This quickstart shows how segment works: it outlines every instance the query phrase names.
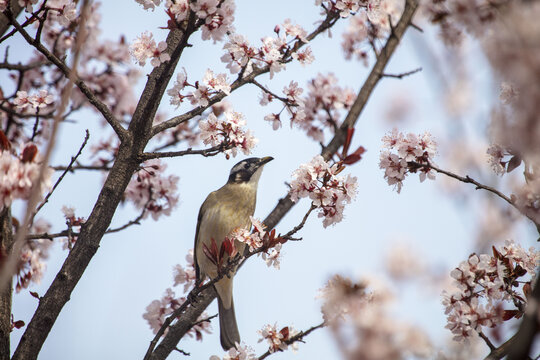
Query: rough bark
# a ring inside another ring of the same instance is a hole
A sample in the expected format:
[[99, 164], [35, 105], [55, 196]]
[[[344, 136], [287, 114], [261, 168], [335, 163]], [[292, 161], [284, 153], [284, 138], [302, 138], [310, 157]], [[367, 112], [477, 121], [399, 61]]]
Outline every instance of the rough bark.
[[170, 32], [167, 41], [171, 56], [171, 60], [155, 69], [150, 75], [143, 93], [135, 111], [128, 129], [128, 134], [121, 142], [117, 156], [91, 213], [86, 222], [81, 228], [81, 232], [75, 245], [46, 293], [42, 298], [18, 345], [13, 357], [14, 360], [31, 359], [36, 359], [61, 310], [70, 298], [71, 293], [82, 276], [89, 263], [98, 250], [100, 242], [111, 221], [126, 188], [133, 174], [139, 166], [139, 156], [143, 151], [148, 141], [151, 127], [160, 100], [165, 91], [183, 50], [186, 46], [189, 30], [184, 37], [182, 30], [176, 29]]
[[[11, 316], [12, 294], [13, 292], [11, 280], [6, 287], [0, 291], [0, 360], [9, 360], [10, 356], [10, 343], [11, 321]], [[9, 254], [10, 254], [13, 241], [12, 221], [10, 209], [7, 207], [0, 211], [0, 260]]]

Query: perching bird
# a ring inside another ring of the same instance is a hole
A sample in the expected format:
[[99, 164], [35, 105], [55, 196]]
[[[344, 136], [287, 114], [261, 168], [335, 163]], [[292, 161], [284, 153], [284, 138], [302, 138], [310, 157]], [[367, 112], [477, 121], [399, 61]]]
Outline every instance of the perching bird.
[[[250, 218], [254, 213], [256, 202], [256, 196], [258, 184], [264, 165], [273, 159], [271, 156], [261, 158], [249, 158], [241, 161], [232, 167], [227, 183], [223, 187], [209, 194], [201, 207], [199, 212], [195, 238], [194, 262], [195, 266], [197, 283], [201, 282], [206, 276], [212, 279], [218, 275], [217, 267], [206, 255], [203, 251], [203, 244], [210, 248], [212, 239], [214, 239], [219, 250], [224, 239], [236, 228], [250, 228]], [[240, 343], [240, 337], [236, 321], [233, 299], [233, 275], [224, 277], [214, 284], [217, 293], [218, 301], [220, 329], [220, 338], [222, 347], [227, 350], [235, 346], [235, 342]], [[246, 245], [235, 240], [236, 247], [241, 255]]]

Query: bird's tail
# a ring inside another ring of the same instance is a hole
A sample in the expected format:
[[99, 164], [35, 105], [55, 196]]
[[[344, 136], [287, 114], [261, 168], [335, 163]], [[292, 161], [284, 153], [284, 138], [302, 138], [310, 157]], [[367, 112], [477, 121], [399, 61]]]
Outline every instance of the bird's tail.
[[219, 296], [218, 297], [219, 320], [220, 324], [220, 339], [222, 347], [226, 351], [231, 348], [235, 347], [235, 343], [240, 343], [240, 337], [237, 325], [234, 308], [234, 304], [232, 300], [230, 308], [225, 308]]

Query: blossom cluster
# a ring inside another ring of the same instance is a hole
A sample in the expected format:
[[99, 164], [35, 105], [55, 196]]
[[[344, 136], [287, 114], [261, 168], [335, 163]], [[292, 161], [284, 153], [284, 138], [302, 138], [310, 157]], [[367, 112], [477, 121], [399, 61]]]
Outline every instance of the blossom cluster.
[[[516, 280], [527, 275], [534, 279], [536, 270], [540, 263], [540, 253], [532, 247], [527, 251], [509, 239], [500, 250], [493, 248], [493, 255], [484, 254], [478, 255], [474, 253], [450, 273], [457, 290], [451, 293], [443, 292], [443, 302], [448, 323], [446, 327], [453, 333], [455, 341], [461, 341], [465, 340], [475, 333], [479, 333], [483, 327], [495, 327], [503, 321], [514, 317], [518, 318], [522, 316], [527, 299], [526, 293], [531, 283], [530, 279], [521, 289], [524, 294], [518, 292], [520, 284], [526, 282]], [[512, 304], [518, 308], [514, 310], [503, 309], [504, 304]]]
[[5, 207], [9, 207], [14, 199], [28, 199], [34, 187], [39, 187], [40, 193], [43, 193], [46, 189], [50, 187], [50, 181], [53, 171], [50, 167], [46, 169], [41, 183], [37, 184], [40, 170], [40, 166], [39, 159], [37, 155], [37, 147], [31, 143], [27, 143], [22, 150], [20, 156], [16, 156], [10, 150], [0, 150], [0, 210]]
[[245, 344], [239, 344], [237, 343], [234, 348], [229, 349], [221, 359], [219, 356], [213, 355], [208, 360], [254, 360], [258, 359], [253, 349], [249, 346]]
[[73, 245], [77, 240], [78, 236], [71, 233], [74, 232], [80, 232], [80, 228], [86, 221], [84, 218], [76, 216], [74, 207], [64, 205], [61, 210], [66, 220], [66, 224], [68, 228], [69, 236], [66, 238], [60, 238], [63, 243], [63, 250], [71, 249]]
[[312, 200], [312, 204], [319, 209], [319, 217], [324, 217], [323, 224], [324, 227], [340, 222], [343, 218], [343, 212], [346, 204], [350, 203], [356, 195], [357, 187], [357, 178], [350, 175], [344, 177], [337, 175], [344, 169], [338, 164], [331, 165], [320, 155], [316, 155], [309, 163], [301, 165], [298, 169], [293, 172], [293, 180], [290, 185], [290, 196], [292, 201], [296, 202], [301, 198], [308, 197]]
[[166, 51], [167, 47], [167, 43], [162, 40], [157, 46], [152, 34], [145, 30], [130, 46], [130, 53], [137, 63], [144, 66], [149, 58], [151, 58], [151, 64], [154, 68], [160, 65], [160, 64], [170, 60], [170, 55]]
[[[343, 34], [342, 47], [345, 53], [345, 57], [348, 59], [355, 57], [363, 62], [367, 67], [368, 52], [372, 49], [372, 45], [376, 43], [376, 40], [384, 38], [390, 33], [391, 27], [396, 25], [403, 10], [403, 2], [398, 0], [368, 0], [360, 1], [356, 6], [355, 15], [350, 17], [349, 24], [347, 28]], [[358, 11], [360, 5], [362, 11]], [[341, 11], [342, 17], [345, 12]]]
[[281, 244], [275, 236], [275, 232], [268, 233], [265, 229], [267, 228], [261, 221], [250, 216], [250, 219], [254, 229], [250, 232], [248, 229], [244, 228], [235, 229], [230, 236], [230, 238], [236, 240], [249, 246], [250, 251], [252, 252], [264, 247], [264, 251], [262, 253], [262, 257], [268, 267], [272, 266], [278, 270], [280, 267], [282, 242]]
[[214, 146], [222, 145], [226, 148], [225, 153], [226, 157], [236, 156], [239, 148], [245, 155], [249, 154], [258, 141], [252, 134], [250, 130], [245, 131], [242, 127], [246, 125], [243, 114], [232, 111], [226, 111], [223, 117], [218, 118], [214, 113], [210, 113], [205, 121], [199, 121], [199, 127], [201, 132], [200, 137], [204, 144]]
[[[258, 342], [267, 341], [269, 345], [269, 352], [272, 353], [278, 351], [283, 351], [287, 350], [289, 345], [287, 343], [293, 337], [300, 333], [291, 326], [284, 327], [278, 331], [276, 325], [267, 324], [258, 332], [261, 337]], [[298, 347], [298, 342], [295, 341], [290, 345], [293, 351], [296, 351]]]
[[[186, 301], [186, 297], [177, 297], [171, 288], [167, 288], [161, 299], [152, 301], [146, 308], [146, 312], [142, 315], [147, 322], [155, 335], [164, 323], [165, 319], [169, 316]], [[185, 267], [179, 264], [173, 268], [173, 274], [174, 286], [184, 285], [183, 290], [184, 295], [192, 287], [195, 282], [195, 271], [193, 253], [191, 248], [186, 256], [187, 265]], [[191, 328], [187, 334], [195, 338], [200, 341], [202, 338], [203, 332], [207, 333], [211, 333], [210, 321], [200, 321], [209, 318], [208, 313], [204, 312], [199, 317], [196, 325]]]
[[[186, 298], [183, 297], [177, 298], [174, 292], [171, 288], [167, 288], [164, 294], [160, 300], [154, 300], [146, 307], [146, 311], [143, 315], [143, 317], [148, 323], [154, 334], [156, 334], [164, 323], [166, 318], [169, 316], [185, 302]], [[197, 324], [192, 327], [187, 333], [189, 336], [194, 337], [201, 342], [203, 333], [211, 334], [211, 326], [209, 321], [202, 321], [209, 317], [207, 313], [203, 312], [197, 320]]]
[[[199, 19], [204, 20], [202, 27], [202, 40], [212, 39], [214, 43], [223, 39], [224, 35], [234, 31], [234, 15], [236, 6], [234, 0], [197, 0], [191, 2], [187, 0], [165, 0], [165, 6], [166, 10], [171, 17], [176, 22], [181, 22], [187, 19], [191, 10]], [[161, 4], [161, 0], [134, 0], [143, 6], [145, 10], [153, 10]]]
[[293, 49], [295, 42], [307, 43], [307, 33], [303, 28], [298, 25], [293, 25], [288, 19], [280, 26], [276, 26], [275, 31], [276, 37], [271, 37], [267, 36], [262, 39], [262, 45], [259, 47], [252, 46], [245, 37], [239, 34], [235, 33], [230, 34], [226, 43], [223, 48], [227, 52], [220, 58], [232, 74], [239, 73], [242, 69], [246, 76], [253, 71], [253, 66], [261, 68], [268, 66], [270, 74], [270, 79], [272, 79], [275, 73], [279, 72], [285, 69], [285, 63], [292, 58], [298, 61], [303, 65], [310, 64], [314, 59], [311, 49], [307, 47], [304, 49]]
[[21, 111], [28, 108], [28, 109], [32, 108], [34, 111], [36, 113], [42, 109], [47, 107], [54, 103], [54, 96], [48, 93], [47, 89], [42, 89], [36, 94], [30, 95], [25, 91], [19, 91], [16, 93], [16, 97], [13, 102], [17, 109]]
[[409, 173], [419, 172], [420, 181], [423, 182], [426, 178], [435, 179], [435, 172], [428, 166], [433, 163], [433, 158], [436, 153], [436, 144], [432, 138], [431, 134], [427, 132], [423, 134], [416, 135], [412, 133], [404, 134], [394, 129], [392, 132], [384, 136], [382, 140], [384, 147], [380, 154], [379, 167], [385, 171], [384, 177], [387, 181], [389, 185], [394, 185], [399, 194], [403, 185], [403, 181]]
[[[19, 261], [17, 266], [15, 290], [17, 293], [24, 289], [29, 287], [30, 283], [39, 284], [42, 277], [46, 269], [46, 261], [49, 256], [49, 251], [52, 241], [48, 239], [36, 239], [26, 242], [21, 250]], [[46, 233], [50, 231], [51, 225], [46, 221], [42, 219], [37, 219], [30, 229], [30, 233]]]
[[163, 163], [158, 159], [153, 159], [142, 164], [140, 170], [136, 172], [127, 187], [125, 193], [126, 199], [134, 204], [137, 209], [143, 209], [143, 218], [145, 218], [150, 214], [155, 221], [162, 215], [170, 215], [171, 211], [175, 208], [178, 202], [177, 185], [179, 178], [175, 175], [164, 176], [167, 165]]
[[[417, 358], [433, 358], [433, 347], [426, 333], [415, 327], [398, 321], [390, 310], [393, 301], [393, 297], [389, 290], [375, 280], [356, 282], [336, 274], [321, 291], [323, 317], [331, 330], [346, 358], [351, 359], [381, 360], [388, 359]], [[368, 285], [373, 290], [369, 292]]]
[[[179, 107], [183, 102], [185, 98], [189, 99], [192, 105], [206, 107], [207, 107], [212, 96], [220, 92], [230, 95], [231, 87], [228, 80], [227, 75], [222, 73], [218, 74], [214, 74], [213, 70], [207, 69], [207, 70], [201, 84], [198, 80], [194, 85], [190, 84], [187, 80], [187, 74], [184, 68], [183, 72], [179, 72], [172, 88], [166, 91], [170, 98], [170, 104]], [[181, 92], [187, 87], [191, 87], [195, 89], [185, 95]]]
[[[328, 128], [333, 131], [340, 126], [341, 111], [349, 109], [353, 103], [356, 96], [352, 89], [339, 87], [337, 78], [331, 73], [325, 75], [319, 74], [307, 84], [307, 91], [303, 97], [304, 89], [298, 86], [298, 83], [291, 81], [289, 85], [283, 88], [284, 98], [280, 98], [290, 116], [291, 124], [295, 125], [306, 132], [308, 136], [319, 142], [324, 142], [324, 130]], [[273, 129], [277, 130], [281, 125], [280, 115], [283, 109], [276, 113], [268, 114], [264, 119], [272, 123]], [[276, 98], [270, 92], [264, 91], [260, 100], [260, 104], [264, 106], [271, 102]]]

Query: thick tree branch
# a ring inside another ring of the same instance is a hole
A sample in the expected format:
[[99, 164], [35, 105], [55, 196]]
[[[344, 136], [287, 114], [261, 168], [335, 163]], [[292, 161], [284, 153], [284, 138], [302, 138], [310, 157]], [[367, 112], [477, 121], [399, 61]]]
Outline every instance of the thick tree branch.
[[[333, 138], [327, 146], [323, 148], [321, 155], [327, 160], [331, 158], [344, 143], [346, 138], [347, 129], [354, 127], [372, 92], [379, 81], [390, 58], [393, 54], [411, 21], [418, 5], [418, 0], [407, 0], [405, 6], [402, 16], [398, 23], [393, 29], [393, 33], [388, 39], [385, 45], [380, 52], [376, 62], [358, 94], [357, 97], [345, 119]], [[294, 205], [288, 194], [279, 200], [277, 205], [267, 217], [264, 222], [269, 228], [273, 228]]]
[[[38, 307], [26, 329], [14, 354], [13, 360], [36, 359], [42, 346], [62, 309], [69, 299], [72, 292], [99, 247], [100, 241], [110, 225], [113, 216], [123, 196], [125, 190], [133, 174], [139, 167], [138, 155], [142, 153], [148, 141], [151, 125], [161, 98], [171, 77], [190, 36], [193, 32], [194, 15], [190, 13], [190, 17], [183, 31], [179, 29], [172, 29], [167, 37], [168, 51], [172, 59], [155, 68], [149, 76], [147, 83], [133, 116], [129, 128], [120, 130], [124, 134], [117, 155], [92, 211], [85, 224], [81, 225], [81, 231], [77, 241], [46, 293], [40, 300]], [[81, 85], [83, 80], [78, 80]]]
[[[2, 36], [8, 29], [11, 24], [10, 20], [7, 16], [0, 12], [0, 36]], [[22, 8], [19, 4], [18, 0], [10, 0], [10, 6], [11, 12], [15, 18], [21, 13], [22, 9]]]
[[[10, 356], [10, 344], [11, 322], [11, 315], [12, 293], [13, 291], [11, 279], [7, 285], [0, 289], [0, 360], [9, 360]], [[11, 249], [13, 241], [13, 228], [10, 207], [6, 207], [0, 211], [0, 260], [4, 259], [11, 254]], [[1, 265], [5, 265], [3, 261], [0, 261]]]
[[[403, 14], [400, 20], [393, 30], [384, 47], [381, 51], [374, 66], [359, 93], [346, 118], [334, 137], [321, 153], [326, 160], [331, 158], [344, 143], [346, 138], [347, 129], [353, 127], [376, 85], [381, 78], [387, 63], [398, 45], [412, 19], [418, 5], [418, 0], [407, 0]], [[166, 335], [149, 357], [144, 359], [163, 360], [175, 349], [178, 342], [190, 328], [190, 324], [193, 324], [215, 297], [215, 291], [212, 287], [202, 292], [195, 303], [188, 307], [186, 311], [179, 320], [169, 327]], [[288, 194], [279, 200], [277, 205], [263, 222], [269, 228], [274, 228], [294, 204]], [[185, 114], [154, 126], [152, 130], [152, 135], [179, 124], [205, 111], [199, 107]], [[253, 73], [234, 82], [231, 88], [234, 89], [253, 80], [263, 70], [255, 69]], [[218, 93], [217, 97], [222, 96]]]

